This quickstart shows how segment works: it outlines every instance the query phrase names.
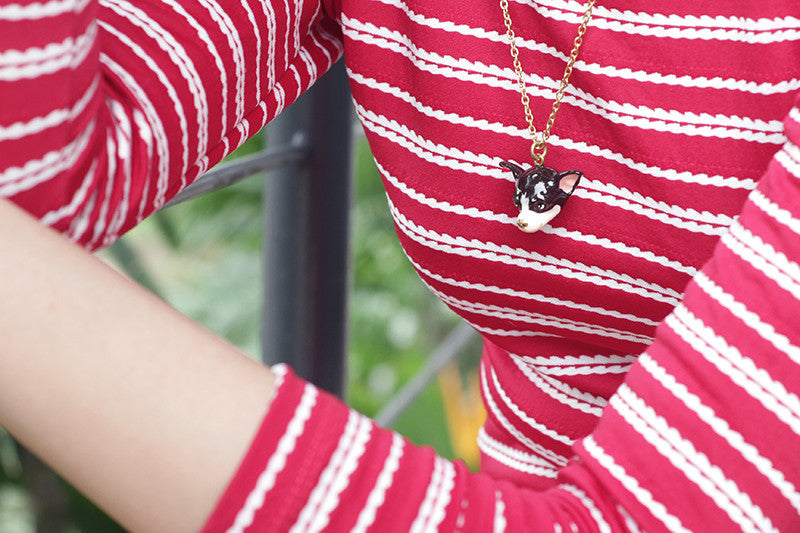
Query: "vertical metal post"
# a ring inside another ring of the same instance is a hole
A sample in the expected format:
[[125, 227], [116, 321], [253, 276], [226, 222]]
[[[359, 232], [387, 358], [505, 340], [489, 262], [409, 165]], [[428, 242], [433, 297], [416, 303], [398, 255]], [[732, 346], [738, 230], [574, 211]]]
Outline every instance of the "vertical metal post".
[[270, 146], [308, 141], [310, 149], [308, 161], [283, 167], [266, 175], [264, 199], [265, 273], [262, 355], [265, 363], [287, 362], [302, 376], [329, 392], [342, 396], [344, 388], [346, 328], [346, 299], [348, 280], [349, 211], [351, 202], [350, 169], [351, 139], [351, 110], [348, 88], [342, 61], [319, 80], [314, 88], [287, 109], [268, 127], [267, 138]]

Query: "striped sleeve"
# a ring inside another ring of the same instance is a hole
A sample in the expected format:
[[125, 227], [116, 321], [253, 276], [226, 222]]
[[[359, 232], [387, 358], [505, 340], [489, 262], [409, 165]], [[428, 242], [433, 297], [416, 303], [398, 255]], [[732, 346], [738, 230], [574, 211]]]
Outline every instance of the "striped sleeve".
[[280, 389], [244, 462], [206, 524], [204, 531], [413, 531], [514, 531], [797, 531], [800, 526], [800, 321], [800, 147], [800, 111], [794, 109], [785, 123], [788, 141], [772, 161], [764, 178], [750, 196], [737, 220], [718, 245], [711, 261], [694, 277], [684, 299], [659, 327], [655, 341], [640, 357], [603, 412], [597, 430], [574, 446], [578, 455], [560, 470], [556, 487], [537, 492], [468, 472], [462, 464], [449, 462], [386, 431], [278, 366]]
[[800, 526], [800, 343], [800, 158], [800, 114], [795, 107], [784, 124], [788, 140], [772, 160], [766, 175], [748, 199], [738, 219], [718, 243], [712, 259], [688, 286], [684, 300], [659, 327], [655, 342], [639, 359], [604, 412], [598, 429], [579, 446], [579, 455], [604, 484], [614, 492], [646, 530], [665, 528], [675, 531], [708, 530], [711, 523], [723, 531], [796, 531]]
[[258, 130], [313, 83], [341, 54], [339, 31], [318, 2], [293, 0], [238, 2], [157, 0], [137, 2], [125, 0], [25, 0], [0, 5], [0, 197], [7, 197], [75, 241], [91, 249], [108, 244], [156, 209]]

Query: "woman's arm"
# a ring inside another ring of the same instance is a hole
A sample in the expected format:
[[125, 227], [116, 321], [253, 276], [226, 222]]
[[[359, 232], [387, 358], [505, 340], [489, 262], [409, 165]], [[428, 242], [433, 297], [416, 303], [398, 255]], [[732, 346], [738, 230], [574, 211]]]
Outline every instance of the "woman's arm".
[[11, 202], [90, 250], [112, 242], [262, 127], [324, 73], [341, 52], [335, 23], [325, 15], [319, 0], [276, 2], [179, 2], [155, 0], [53, 1], [22, 0], [0, 5], [0, 423], [130, 529], [167, 531], [196, 530], [234, 469], [268, 404], [272, 374], [23, 214]]
[[196, 531], [222, 491], [248, 445], [270, 401], [273, 377], [269, 370], [195, 324], [107, 266], [49, 230], [5, 200], [0, 202], [0, 424], [98, 503], [125, 526], [136, 531]]

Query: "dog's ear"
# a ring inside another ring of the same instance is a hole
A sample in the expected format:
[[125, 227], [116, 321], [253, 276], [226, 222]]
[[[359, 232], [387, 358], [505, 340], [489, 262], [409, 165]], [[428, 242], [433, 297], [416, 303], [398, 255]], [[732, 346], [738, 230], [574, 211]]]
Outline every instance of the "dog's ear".
[[563, 172], [558, 175], [559, 182], [558, 183], [561, 190], [568, 195], [572, 193], [576, 187], [579, 180], [582, 176], [582, 172], [573, 170]]
[[514, 177], [518, 180], [525, 173], [524, 169], [508, 161], [502, 161], [499, 165], [507, 168], [512, 171]]

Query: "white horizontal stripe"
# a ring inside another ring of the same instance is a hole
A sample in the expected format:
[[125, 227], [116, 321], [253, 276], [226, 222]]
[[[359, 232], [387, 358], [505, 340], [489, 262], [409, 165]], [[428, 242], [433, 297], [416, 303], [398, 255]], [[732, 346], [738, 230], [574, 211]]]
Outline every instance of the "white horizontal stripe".
[[730, 345], [681, 304], [664, 321], [669, 326], [709, 362], [761, 404], [777, 418], [789, 427], [795, 434], [800, 435], [800, 401], [796, 395], [787, 391], [783, 384], [773, 379], [766, 370], [757, 366], [752, 359], [746, 357], [735, 347]]
[[[753, 189], [756, 183], [754, 179], [692, 173], [688, 171], [680, 171], [644, 164], [605, 148], [552, 135], [549, 140], [550, 144], [617, 163], [642, 174], [671, 181], [736, 189]], [[431, 153], [422, 152], [404, 136], [395, 132], [393, 128], [404, 128], [395, 121], [391, 121], [392, 126], [386, 127], [375, 124], [364, 124], [380, 135], [387, 137], [427, 160], [446, 167], [496, 178], [508, 179], [505, 171], [499, 169], [500, 158], [491, 158], [485, 156], [478, 160], [476, 154], [449, 149], [435, 144], [425, 145]], [[527, 139], [529, 134], [521, 128], [495, 123], [434, 109], [423, 105], [407, 93], [385, 83], [375, 81], [375, 88], [409, 102], [421, 112], [436, 119]], [[371, 87], [370, 78], [361, 77], [365, 84]], [[443, 154], [450, 155], [453, 159], [444, 158]]]
[[656, 221], [673, 226], [677, 228], [707, 235], [716, 236], [723, 235], [726, 231], [727, 227], [700, 223], [691, 220], [687, 221], [667, 214], [648, 207], [637, 204], [626, 199], [620, 199], [600, 193], [591, 191], [578, 187], [572, 193], [574, 196], [630, 211]]
[[[440, 291], [432, 289], [436, 295], [451, 307], [479, 315], [548, 327], [563, 329], [570, 333], [578, 332], [593, 335], [649, 345], [653, 341], [652, 337], [613, 328], [599, 326], [592, 324], [568, 319], [510, 308], [462, 300], [448, 295]], [[571, 336], [569, 335], [559, 334], [559, 336]]]
[[[643, 506], [671, 532], [682, 533], [692, 533], [684, 527], [678, 518], [670, 514], [664, 504], [656, 500], [651, 492], [640, 485], [638, 480], [626, 472], [622, 466], [615, 462], [614, 458], [605, 451], [594, 439], [591, 434], [582, 441], [585, 449], [593, 458], [627, 489]], [[629, 447], [635, 446], [635, 443], [627, 443]]]
[[[734, 177], [710, 176], [703, 174], [695, 174], [685, 171], [679, 172], [672, 169], [665, 169], [637, 162], [620, 154], [588, 144], [560, 138], [554, 135], [550, 139], [551, 144], [616, 162], [642, 174], [672, 181], [738, 189], [751, 189], [755, 187], [755, 181], [751, 179], [742, 179]], [[390, 85], [349, 71], [352, 80], [396, 97], [409, 103], [422, 113], [435, 119], [497, 133], [501, 133], [522, 138], [528, 138], [528, 131], [520, 128], [438, 110], [424, 105], [408, 93]], [[476, 173], [496, 178], [505, 176], [505, 171], [497, 172], [499, 159], [481, 159], [478, 165], [472, 168]], [[453, 168], [471, 171], [462, 164], [456, 167], [451, 165], [446, 161], [432, 160]], [[454, 153], [452, 157], [461, 158], [469, 153]], [[404, 139], [398, 137], [396, 141], [402, 144]], [[496, 219], [505, 221], [505, 217]]]
[[614, 184], [588, 178], [583, 178], [578, 189], [590, 189], [636, 203], [653, 210], [683, 219], [696, 221], [726, 227], [731, 225], [734, 218], [724, 214], [715, 214], [708, 211], [698, 211], [692, 208], [685, 208], [649, 197], [623, 187], [619, 187]]
[[800, 264], [792, 260], [784, 254], [740, 224], [736, 224], [731, 229], [731, 233], [744, 244], [755, 251], [760, 255], [768, 259], [774, 266], [778, 270], [791, 279], [795, 283], [800, 282]]
[[424, 160], [441, 166], [482, 176], [489, 177], [512, 183], [513, 178], [499, 166], [500, 159], [483, 154], [478, 154], [453, 147], [447, 147], [427, 140], [406, 127], [382, 115], [377, 115], [356, 104], [356, 109], [363, 126], [374, 133], [391, 141]]
[[562, 335], [540, 331], [532, 330], [517, 330], [487, 327], [470, 321], [465, 319], [470, 326], [481, 334], [492, 336], [519, 337], [542, 337], [563, 338]]
[[730, 232], [723, 236], [721, 242], [737, 255], [746, 261], [768, 278], [773, 280], [783, 289], [789, 292], [796, 299], [800, 300], [800, 265], [790, 260], [783, 254], [737, 223], [733, 225]]
[[509, 355], [518, 368], [526, 367], [525, 375], [529, 375], [528, 371], [532, 371], [532, 375], [537, 375], [545, 383], [550, 387], [567, 395], [578, 399], [584, 402], [604, 408], [607, 403], [607, 399], [601, 396], [592, 394], [571, 386], [562, 381], [544, 374], [540, 373], [535, 369], [526, 364], [524, 356], [509, 353]]
[[555, 479], [558, 471], [556, 467], [540, 457], [536, 455], [529, 454], [506, 445], [494, 439], [487, 434], [484, 428], [481, 428], [478, 433], [477, 442], [478, 446], [482, 453], [507, 467], [522, 473]]
[[[593, 14], [591, 26], [622, 33], [678, 39], [716, 40], [751, 43], [767, 43], [800, 40], [800, 35], [796, 18], [788, 17], [773, 19], [746, 19], [742, 17], [704, 16], [684, 16], [638, 13], [598, 7]], [[541, 15], [554, 19], [578, 24], [585, 9], [580, 3], [570, 0], [566, 2], [547, 0], [540, 2], [532, 4]], [[532, 0], [514, 0], [520, 3], [530, 4]]]
[[395, 433], [392, 436], [392, 444], [388, 456], [385, 461], [382, 469], [376, 480], [375, 484], [368, 497], [365, 505], [360, 513], [356, 524], [351, 533], [365, 533], [368, 528], [374, 523], [377, 511], [384, 503], [387, 489], [391, 486], [396, 472], [399, 466], [400, 458], [403, 453], [405, 443], [403, 438]]
[[[800, 79], [794, 78], [776, 83], [717, 77], [711, 78], [681, 74], [650, 72], [594, 63], [587, 63], [579, 59], [574, 64], [575, 70], [611, 77], [672, 86], [733, 90], [765, 95], [790, 93], [800, 89]], [[403, 10], [408, 18], [415, 23], [430, 28], [486, 40], [506, 45], [507, 37], [505, 33], [441, 20], [433, 17], [428, 17], [413, 11], [401, 0], [378, 0], [385, 4], [391, 5]], [[566, 62], [568, 58], [566, 54], [549, 45], [530, 40], [518, 35], [516, 39], [517, 48], [531, 50], [546, 54]], [[742, 18], [736, 17], [737, 22]]]
[[306, 424], [317, 401], [318, 391], [314, 386], [306, 383], [302, 397], [286, 430], [281, 437], [275, 451], [271, 456], [264, 470], [259, 476], [257, 482], [247, 497], [242, 508], [238, 512], [234, 523], [226, 532], [231, 533], [242, 533], [253, 523], [254, 515], [264, 504], [265, 496], [274, 486], [278, 474], [285, 468], [288, 456], [294, 451], [298, 438], [304, 432]]
[[655, 326], [658, 322], [628, 314], [566, 300], [544, 296], [539, 294], [491, 285], [470, 282], [442, 276], [423, 267], [409, 258], [412, 264], [418, 272], [436, 281], [452, 286], [520, 298], [589, 312], [611, 317], [634, 321]]
[[[382, 115], [375, 114], [359, 105], [355, 106], [364, 127], [368, 130], [404, 148], [413, 154], [428, 162], [456, 170], [499, 179], [510, 182], [514, 179], [499, 166], [500, 159], [431, 142], [405, 126]], [[725, 232], [726, 227], [698, 223], [692, 220], [686, 220], [658, 210], [667, 210], [672, 213], [711, 220], [721, 223], [729, 223], [730, 218], [725, 215], [717, 215], [669, 205], [612, 185], [586, 180], [587, 184], [604, 192], [589, 191], [580, 186], [573, 194], [582, 198], [636, 213], [657, 221], [690, 231], [719, 236]], [[495, 220], [511, 224], [516, 220], [509, 216], [501, 218], [497, 216]], [[650, 205], [639, 205], [640, 201]], [[617, 198], [611, 194], [624, 197]], [[520, 164], [512, 159], [512, 163]]]
[[701, 271], [694, 279], [697, 284], [707, 295], [715, 300], [768, 342], [778, 351], [786, 354], [788, 358], [796, 364], [800, 366], [800, 347], [794, 345], [788, 337], [777, 332], [772, 324], [765, 322], [755, 313], [751, 311], [742, 303], [738, 301], [730, 294], [726, 292]]
[[[592, 95], [577, 87], [569, 87], [566, 92], [563, 102], [605, 118], [612, 123], [643, 129], [682, 135], [744, 140], [767, 144], [782, 144], [787, 139], [783, 134], [782, 122], [778, 120], [769, 121], [732, 115], [712, 115], [707, 113], [699, 114], [674, 110], [666, 110], [607, 100]], [[554, 97], [558, 84], [552, 85], [552, 80], [532, 73], [527, 75], [528, 90], [530, 94], [547, 98]]]
[[0, 142], [36, 134], [53, 127], [58, 126], [73, 120], [85, 110], [88, 104], [96, 94], [99, 86], [99, 77], [95, 77], [91, 84], [81, 98], [70, 108], [61, 108], [53, 110], [46, 115], [35, 117], [25, 122], [16, 122], [6, 126], [0, 125]]
[[8, 49], [0, 51], [0, 67], [7, 67], [32, 63], [39, 63], [57, 60], [63, 60], [64, 57], [69, 58], [86, 55], [86, 50], [91, 48], [97, 36], [97, 23], [90, 23], [83, 34], [73, 37], [67, 37], [63, 41], [50, 43], [42, 47], [31, 47], [24, 50]]
[[[575, 195], [617, 207], [621, 207], [677, 227], [681, 227], [713, 235], [721, 235], [732, 221], [732, 217], [668, 204], [615, 185], [585, 178]], [[499, 177], [495, 165], [496, 159], [486, 155], [460, 151], [427, 141], [408, 128], [359, 106], [365, 126], [377, 133], [382, 133], [376, 126], [383, 126], [385, 134], [393, 130], [397, 135], [392, 138], [414, 153], [421, 155], [419, 149], [427, 149], [431, 154], [449, 155], [457, 159], [471, 159], [480, 165], [472, 168], [479, 170], [484, 166], [492, 165], [494, 172], [481, 174]], [[424, 106], [409, 94], [389, 85], [349, 71], [352, 80], [380, 90], [409, 102], [419, 111], [433, 118], [497, 133], [503, 131], [513, 136], [524, 137], [528, 134], [526, 130], [450, 113]], [[516, 219], [507, 215], [458, 206], [454, 206], [453, 211], [460, 211], [470, 216], [511, 224]], [[592, 189], [602, 194], [595, 194], [582, 189]], [[416, 199], [423, 202], [424, 196], [417, 195]], [[414, 193], [413, 189], [406, 189], [407, 194]], [[697, 224], [690, 221], [700, 221], [708, 224]], [[382, 171], [388, 178], [388, 173], [381, 167]], [[450, 205], [443, 202], [438, 207]], [[428, 156], [424, 158], [437, 163]], [[456, 164], [463, 166], [464, 162], [460, 161]], [[400, 184], [395, 178], [392, 183]], [[689, 223], [680, 219], [690, 219]], [[621, 196], [622, 200], [612, 197]]]
[[565, 375], [569, 376], [580, 375], [609, 374], [625, 374], [638, 357], [631, 355], [627, 356], [609, 355], [596, 355], [592, 356], [583, 355], [581, 356], [540, 356], [536, 357], [522, 356], [523, 360], [541, 374], [552, 375]]
[[637, 355], [589, 355], [571, 356], [524, 356], [525, 361], [531, 365], [544, 367], [573, 365], [577, 366], [590, 365], [588, 366], [611, 364], [624, 364], [629, 365], [637, 360]]
[[574, 444], [575, 440], [566, 435], [561, 434], [556, 431], [537, 421], [531, 416], [520, 408], [507, 394], [500, 383], [495, 371], [492, 367], [490, 371], [493, 385], [500, 398], [507, 407], [523, 422], [535, 431], [563, 444], [570, 446]]
[[32, 188], [55, 177], [61, 172], [71, 168], [76, 164], [80, 156], [86, 149], [96, 128], [96, 120], [92, 120], [80, 134], [71, 142], [60, 149], [51, 151], [45, 154], [41, 158], [28, 160], [22, 167], [8, 167], [0, 173], [0, 195], [7, 197]]
[[0, 81], [15, 81], [40, 77], [64, 69], [75, 69], [87, 58], [97, 36], [98, 25], [94, 21], [89, 24], [85, 33], [75, 38], [70, 37], [59, 43], [52, 43], [43, 48], [32, 48], [22, 51], [10, 49], [0, 53]]
[[775, 468], [771, 461], [760, 454], [757, 448], [746, 441], [740, 433], [732, 429], [727, 421], [717, 416], [713, 409], [703, 403], [699, 396], [690, 393], [685, 385], [679, 382], [653, 359], [646, 353], [640, 357], [641, 366], [655, 379], [701, 419], [718, 435], [736, 450], [777, 488], [796, 510], [800, 515], [800, 494], [792, 483], [787, 480], [783, 472]]
[[759, 95], [791, 94], [800, 89], [800, 78], [793, 78], [775, 83], [765, 81], [760, 82], [743, 79], [681, 75], [671, 73], [667, 74], [600, 65], [593, 63], [588, 64], [578, 59], [574, 65], [575, 69], [599, 75], [627, 80], [650, 83], [657, 85], [677, 86], [679, 87], [736, 91]]
[[378, 91], [384, 94], [392, 96], [409, 104], [422, 114], [440, 121], [496, 133], [500, 133], [512, 136], [526, 138], [528, 131], [517, 126], [481, 119], [446, 111], [423, 104], [413, 95], [393, 85], [363, 75], [348, 68], [348, 78], [353, 82]]
[[[620, 242], [616, 242], [603, 238], [560, 227], [554, 227], [547, 225], [538, 231], [612, 250], [667, 267], [692, 276], [698, 272], [695, 268], [645, 250]], [[489, 210], [480, 210], [475, 207], [467, 207], [426, 196], [405, 184], [386, 170], [383, 166], [376, 162], [379, 171], [388, 181], [404, 194], [424, 205], [441, 211], [488, 221], [495, 221], [508, 224], [514, 223], [515, 218], [501, 213], [495, 213]]]
[[631, 364], [625, 365], [601, 365], [573, 367], [536, 368], [542, 374], [556, 376], [568, 376], [591, 375], [620, 374], [625, 374], [630, 370]]
[[509, 354], [515, 364], [525, 377], [543, 393], [560, 403], [584, 413], [599, 417], [602, 413], [602, 408], [605, 404], [605, 400], [574, 389], [560, 383], [556, 383], [547, 380], [545, 376], [537, 373], [526, 364], [520, 356], [513, 354]]
[[545, 256], [532, 251], [518, 249], [489, 242], [484, 243], [458, 236], [454, 237], [423, 228], [415, 224], [399, 212], [390, 202], [392, 214], [399, 228], [411, 239], [431, 249], [455, 255], [492, 261], [547, 273], [553, 275], [609, 288], [676, 306], [682, 296], [677, 291], [624, 274], [551, 256]]
[[720, 467], [712, 463], [706, 454], [698, 450], [650, 406], [624, 383], [612, 398], [609, 404], [672, 465], [676, 467], [704, 493], [744, 531], [778, 532], [759, 507], [753, 503], [748, 494], [742, 492], [734, 481], [726, 476]]
[[56, 16], [67, 13], [81, 13], [91, 2], [91, 0], [51, 0], [43, 3], [37, 2], [23, 5], [15, 3], [0, 5], [0, 20], [16, 21], [30, 19], [30, 20]]
[[717, 175], [710, 176], [703, 173], [696, 174], [691, 172], [659, 167], [639, 162], [616, 152], [580, 141], [576, 141], [553, 134], [548, 141], [549, 145], [559, 146], [563, 148], [598, 157], [614, 162], [646, 175], [671, 181], [737, 189], [752, 190], [756, 185], [756, 181], [750, 178], [728, 177]]
[[792, 231], [800, 236], [800, 219], [794, 217], [791, 212], [778, 206], [778, 204], [767, 198], [760, 190], [756, 189], [750, 194], [749, 199], [759, 208], [778, 222], [789, 228]]
[[521, 444], [542, 458], [543, 462], [541, 466], [547, 466], [547, 462], [556, 467], [563, 467], [569, 462], [567, 458], [540, 444], [534, 441], [525, 433], [521, 431], [502, 413], [495, 400], [490, 388], [487, 380], [485, 364], [483, 362], [480, 367], [481, 388], [484, 394], [486, 406], [497, 421], [501, 424], [503, 428]]
[[[781, 144], [785, 141], [780, 121], [769, 121], [733, 116], [687, 113], [676, 110], [667, 110], [606, 100], [571, 86], [565, 92], [562, 102], [582, 109], [614, 123], [632, 127], [681, 135], [739, 139], [762, 143]], [[406, 35], [343, 15], [346, 35], [355, 40], [400, 54], [412, 62], [417, 69], [448, 78], [452, 78], [514, 92], [518, 91], [516, 73], [511, 69], [427, 51], [414, 45]], [[529, 72], [526, 76], [527, 93], [532, 97], [553, 99], [561, 81]]]
[[[593, 10], [594, 16], [645, 25], [670, 26], [696, 28], [726, 28], [738, 30], [765, 31], [771, 31], [777, 29], [795, 29], [800, 28], [800, 19], [793, 16], [754, 19], [741, 16], [704, 15], [686, 15], [639, 12], [628, 10], [623, 11], [613, 8], [608, 8], [601, 5]], [[585, 10], [585, 4], [575, 0], [537, 0], [533, 5], [538, 4], [582, 14]], [[521, 3], [530, 5], [532, 0], [514, 0]]]
[[589, 234], [584, 234], [580, 232], [560, 227], [555, 227], [547, 225], [539, 230], [540, 232], [555, 235], [579, 242], [581, 242], [625, 254], [657, 264], [691, 276], [697, 273], [697, 269], [691, 266], [685, 265], [680, 262], [631, 245], [621, 242], [612, 241], [607, 238], [602, 238]]

